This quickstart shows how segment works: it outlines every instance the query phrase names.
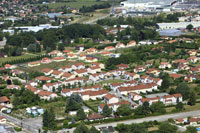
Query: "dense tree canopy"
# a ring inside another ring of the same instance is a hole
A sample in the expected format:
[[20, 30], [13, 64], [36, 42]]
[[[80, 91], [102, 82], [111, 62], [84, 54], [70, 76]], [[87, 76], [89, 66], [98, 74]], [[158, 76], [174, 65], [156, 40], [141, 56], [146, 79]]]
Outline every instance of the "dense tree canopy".
[[176, 91], [177, 93], [181, 93], [183, 97], [183, 100], [185, 100], [189, 98], [190, 93], [190, 89], [187, 84], [188, 83], [183, 82], [181, 83], [177, 86]]

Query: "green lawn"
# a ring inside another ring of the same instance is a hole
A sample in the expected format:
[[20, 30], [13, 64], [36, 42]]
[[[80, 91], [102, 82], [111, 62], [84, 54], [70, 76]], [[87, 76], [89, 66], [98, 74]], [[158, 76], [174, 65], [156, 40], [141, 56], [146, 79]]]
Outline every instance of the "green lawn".
[[68, 6], [69, 7], [78, 9], [82, 7], [83, 6], [91, 6], [97, 4], [101, 4], [105, 2], [98, 2], [95, 0], [85, 0], [87, 1], [83, 0], [79, 0], [75, 2], [69, 2], [55, 3], [45, 4], [41, 4], [41, 6], [44, 5], [49, 7], [50, 8], [56, 8], [64, 6]]
[[22, 68], [18, 68], [22, 70], [23, 70], [27, 72], [36, 71], [40, 71], [45, 68], [56, 69], [58, 69], [64, 66], [75, 64], [77, 62], [63, 61], [61, 62], [54, 62], [47, 64], [42, 64], [39, 66], [34, 67]]
[[115, 79], [113, 80], [107, 80], [97, 83], [100, 84], [106, 84], [111, 83], [124, 82], [124, 80], [119, 79]]
[[[196, 103], [196, 105], [192, 106], [188, 105], [184, 105], [185, 110], [183, 111], [188, 111], [199, 110], [200, 108], [200, 103]], [[166, 110], [168, 112], [170, 112], [174, 109], [176, 108], [174, 107], [167, 107]]]
[[87, 104], [97, 110], [98, 110], [98, 105], [102, 103], [101, 100], [88, 100], [90, 101], [85, 101]]
[[12, 61], [20, 59], [27, 59], [31, 57], [33, 57], [33, 55], [30, 55], [26, 54], [28, 55], [16, 56], [8, 57], [4, 58], [0, 58], [0, 64], [1, 66], [3, 62], [4, 63], [8, 61]]

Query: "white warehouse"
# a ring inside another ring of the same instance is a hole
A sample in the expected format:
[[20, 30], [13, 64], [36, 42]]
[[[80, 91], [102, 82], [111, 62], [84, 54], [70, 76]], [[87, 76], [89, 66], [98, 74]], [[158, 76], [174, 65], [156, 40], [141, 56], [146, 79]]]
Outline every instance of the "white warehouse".
[[188, 25], [192, 24], [190, 25], [193, 25], [194, 28], [199, 27], [200, 27], [200, 22], [195, 21], [193, 22], [183, 22], [169, 23], [157, 23], [157, 25], [160, 30], [173, 29], [185, 29]]

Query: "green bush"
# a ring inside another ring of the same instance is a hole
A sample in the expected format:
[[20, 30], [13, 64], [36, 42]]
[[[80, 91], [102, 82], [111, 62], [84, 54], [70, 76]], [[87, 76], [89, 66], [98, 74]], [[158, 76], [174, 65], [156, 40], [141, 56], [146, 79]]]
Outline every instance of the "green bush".
[[14, 129], [17, 133], [18, 132], [22, 131], [22, 128], [18, 127], [14, 127]]

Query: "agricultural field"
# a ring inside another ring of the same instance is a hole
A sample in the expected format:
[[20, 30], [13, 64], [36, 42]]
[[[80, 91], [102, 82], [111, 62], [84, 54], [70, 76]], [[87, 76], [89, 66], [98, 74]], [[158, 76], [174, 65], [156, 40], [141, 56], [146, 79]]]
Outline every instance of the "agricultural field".
[[43, 5], [50, 7], [48, 8], [54, 8], [55, 9], [59, 7], [66, 6], [73, 8], [79, 9], [80, 8], [83, 6], [91, 6], [97, 4], [101, 4], [105, 2], [98, 2], [95, 0], [78, 0], [74, 2], [68, 2], [56, 3], [42, 4], [41, 3], [41, 7]]
[[39, 66], [33, 67], [21, 68], [19, 69], [23, 70], [27, 72], [35, 71], [39, 71], [39, 72], [43, 69], [47, 68], [54, 69], [58, 69], [64, 66], [75, 64], [77, 62], [63, 61], [61, 62], [54, 62], [47, 64], [42, 64]]

